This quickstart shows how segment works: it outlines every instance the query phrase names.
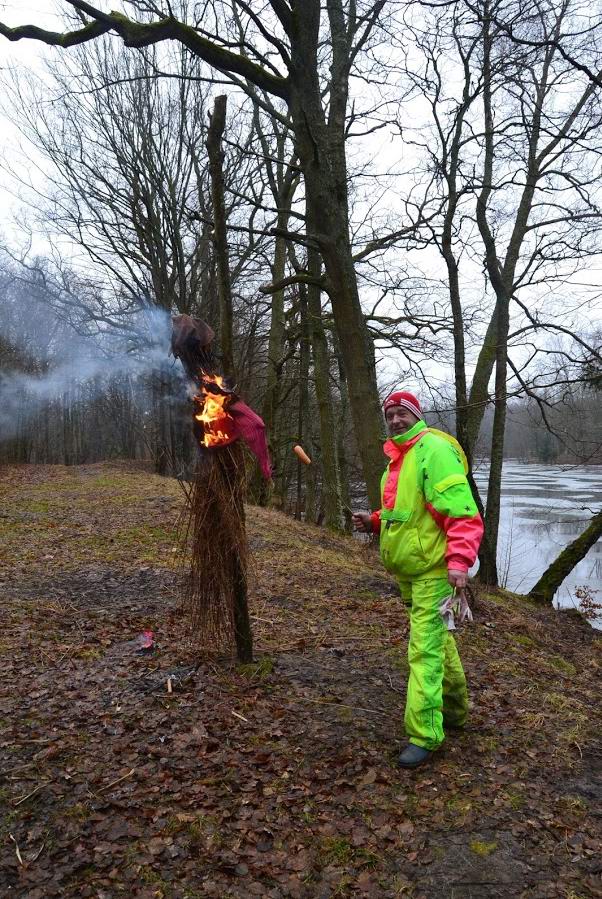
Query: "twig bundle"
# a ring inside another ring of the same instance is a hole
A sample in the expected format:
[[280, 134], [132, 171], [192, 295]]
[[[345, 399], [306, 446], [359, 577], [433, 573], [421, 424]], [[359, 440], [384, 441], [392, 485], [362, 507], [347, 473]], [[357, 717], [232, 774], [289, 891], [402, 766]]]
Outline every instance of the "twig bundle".
[[226, 446], [209, 450], [200, 448], [196, 474], [189, 500], [187, 531], [185, 537], [190, 559], [190, 567], [185, 588], [184, 598], [194, 632], [204, 646], [211, 646], [235, 639], [238, 645], [241, 630], [240, 626], [237, 600], [246, 595], [247, 543], [243, 498], [244, 492], [244, 449], [238, 441]]
[[[187, 512], [183, 535], [184, 545], [190, 559], [190, 566], [184, 589], [184, 600], [195, 635], [203, 646], [214, 647], [225, 641], [235, 640], [239, 662], [252, 662], [252, 636], [247, 604], [247, 565], [248, 549], [244, 509], [245, 471], [244, 449], [239, 439], [220, 445], [204, 446], [204, 437], [211, 429], [210, 423], [202, 422], [194, 412], [194, 433], [198, 440], [198, 459], [194, 482], [187, 498]], [[174, 318], [173, 353], [180, 357], [189, 376], [197, 385], [201, 401], [196, 400], [196, 412], [204, 407], [203, 397], [207, 397], [209, 390], [227, 395], [224, 411], [235, 396], [228, 388], [219, 388], [204, 381], [204, 376], [216, 374], [210, 347], [213, 332], [204, 322], [184, 316]]]

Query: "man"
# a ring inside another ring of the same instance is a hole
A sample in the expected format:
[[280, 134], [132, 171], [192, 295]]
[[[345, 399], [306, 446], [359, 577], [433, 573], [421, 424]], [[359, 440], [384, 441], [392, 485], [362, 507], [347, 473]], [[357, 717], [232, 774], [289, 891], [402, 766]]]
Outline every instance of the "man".
[[408, 650], [409, 675], [404, 722], [409, 744], [399, 756], [399, 765], [410, 768], [423, 764], [444, 741], [444, 726], [463, 727], [467, 716], [467, 695], [466, 680], [455, 642], [439, 609], [455, 590], [460, 594], [466, 586], [468, 569], [474, 564], [483, 532], [483, 525], [467, 481], [460, 453], [450, 440], [429, 431], [416, 396], [406, 391], [391, 393], [383, 404], [389, 437], [383, 448], [390, 460], [381, 485], [382, 508], [378, 511], [353, 513], [356, 530], [380, 534], [381, 557], [386, 568], [397, 577], [403, 599], [410, 607], [410, 634]]

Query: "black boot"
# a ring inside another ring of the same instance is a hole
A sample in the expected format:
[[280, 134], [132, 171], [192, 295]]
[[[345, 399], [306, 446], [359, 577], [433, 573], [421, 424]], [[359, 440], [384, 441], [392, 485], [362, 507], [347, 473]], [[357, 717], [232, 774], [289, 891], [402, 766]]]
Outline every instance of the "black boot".
[[432, 752], [416, 745], [410, 743], [400, 754], [398, 761], [399, 766], [405, 768], [414, 768], [419, 766], [426, 762], [432, 754]]

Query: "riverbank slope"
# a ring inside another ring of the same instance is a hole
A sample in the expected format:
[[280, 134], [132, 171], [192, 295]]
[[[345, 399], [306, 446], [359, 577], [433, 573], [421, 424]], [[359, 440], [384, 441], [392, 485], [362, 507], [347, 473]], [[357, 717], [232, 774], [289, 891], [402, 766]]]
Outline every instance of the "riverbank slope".
[[[264, 509], [248, 508], [256, 663], [241, 670], [224, 654], [200, 663], [180, 611], [174, 527], [184, 499], [177, 483], [125, 463], [82, 466], [21, 466], [0, 468], [0, 570], [2, 678], [0, 682], [0, 880], [3, 896], [44, 897], [308, 897], [514, 897], [575, 899], [601, 895], [601, 638], [575, 614], [537, 608], [505, 592], [475, 595], [475, 622], [457, 635], [471, 690], [471, 718], [465, 733], [452, 732], [430, 767], [403, 773], [394, 764], [403, 740], [407, 626], [403, 608], [373, 549]], [[152, 629], [159, 648], [147, 656], [139, 654], [136, 636]]]

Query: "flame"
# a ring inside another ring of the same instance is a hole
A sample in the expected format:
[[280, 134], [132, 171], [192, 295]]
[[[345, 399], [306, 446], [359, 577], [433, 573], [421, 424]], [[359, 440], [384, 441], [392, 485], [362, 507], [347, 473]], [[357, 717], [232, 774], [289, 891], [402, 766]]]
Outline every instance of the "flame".
[[195, 414], [195, 419], [203, 424], [203, 436], [201, 442], [205, 447], [212, 447], [229, 444], [234, 438], [234, 422], [224, 406], [230, 397], [230, 393], [214, 393], [207, 390], [205, 384], [214, 384], [219, 388], [224, 388], [224, 379], [218, 375], [212, 376], [204, 375], [201, 382], [201, 393], [194, 396], [195, 403], [200, 407], [200, 411]]

